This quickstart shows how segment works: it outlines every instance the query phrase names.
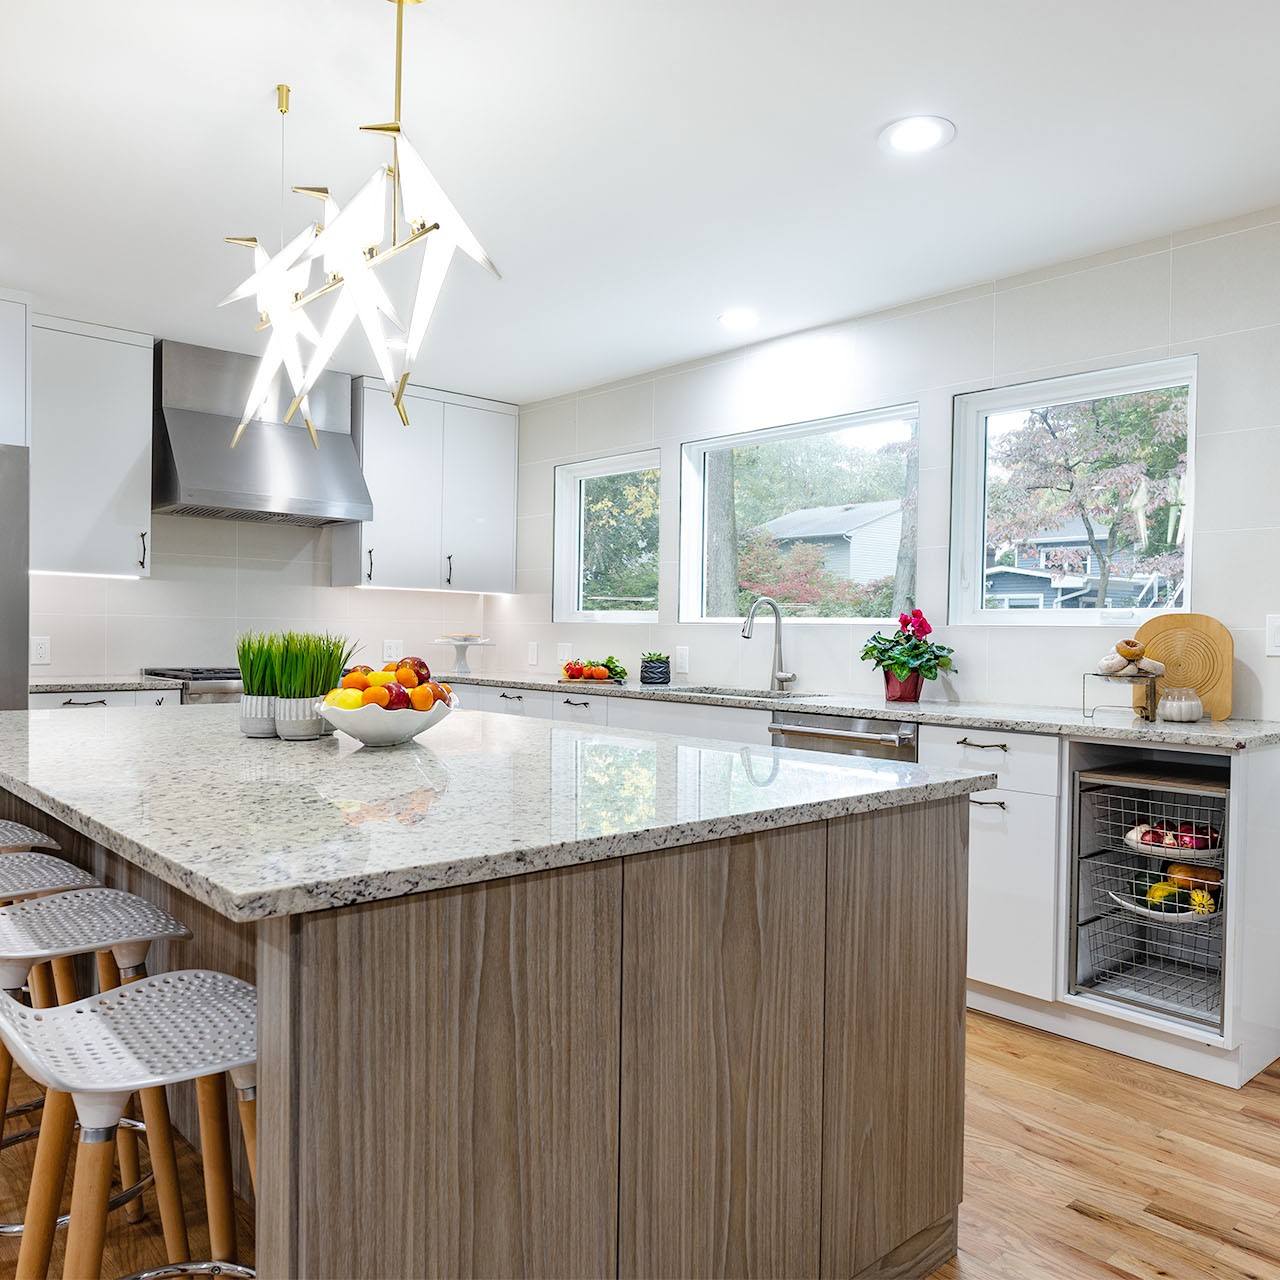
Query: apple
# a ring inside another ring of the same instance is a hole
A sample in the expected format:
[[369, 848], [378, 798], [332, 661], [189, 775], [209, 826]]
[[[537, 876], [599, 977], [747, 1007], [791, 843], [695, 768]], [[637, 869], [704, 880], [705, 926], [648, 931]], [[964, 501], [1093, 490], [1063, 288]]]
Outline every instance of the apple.
[[420, 685], [429, 682], [431, 678], [429, 666], [422, 658], [415, 656], [409, 656], [400, 660], [399, 667], [407, 667], [414, 671]]
[[373, 668], [367, 665], [361, 664], [348, 668], [344, 674], [350, 674], [353, 672], [358, 672], [366, 675], [372, 673]]
[[411, 707], [411, 701], [408, 690], [402, 685], [396, 682], [391, 682], [382, 686], [387, 690], [389, 697], [385, 709], [392, 710]]

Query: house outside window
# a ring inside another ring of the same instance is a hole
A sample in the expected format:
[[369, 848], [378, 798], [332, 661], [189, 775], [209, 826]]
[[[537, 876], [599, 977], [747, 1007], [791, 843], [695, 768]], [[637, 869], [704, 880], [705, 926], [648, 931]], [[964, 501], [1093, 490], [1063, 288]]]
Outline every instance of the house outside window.
[[1195, 359], [1190, 357], [1001, 388], [956, 398], [953, 471], [950, 616], [952, 623], [1089, 625], [1136, 620], [1189, 608], [1195, 384]]
[[757, 595], [773, 596], [786, 616], [810, 620], [891, 619], [914, 602], [916, 561], [917, 407], [913, 404], [691, 443], [683, 447], [681, 490], [681, 620], [741, 618]]
[[555, 503], [553, 616], [556, 621], [583, 620], [652, 622], [658, 619], [660, 454], [657, 449], [559, 466], [555, 468]]

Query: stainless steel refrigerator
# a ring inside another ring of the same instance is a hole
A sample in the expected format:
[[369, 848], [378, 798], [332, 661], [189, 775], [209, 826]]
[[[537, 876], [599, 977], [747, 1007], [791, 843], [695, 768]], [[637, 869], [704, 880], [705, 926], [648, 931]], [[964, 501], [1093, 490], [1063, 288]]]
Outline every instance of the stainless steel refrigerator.
[[23, 446], [0, 445], [0, 625], [0, 709], [26, 709], [28, 705], [29, 556], [29, 450]]

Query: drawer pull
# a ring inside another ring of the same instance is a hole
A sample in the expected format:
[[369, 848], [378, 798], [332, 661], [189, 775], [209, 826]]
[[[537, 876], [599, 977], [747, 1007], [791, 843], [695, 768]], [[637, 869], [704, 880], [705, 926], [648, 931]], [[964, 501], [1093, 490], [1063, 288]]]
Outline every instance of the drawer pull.
[[575, 707], [589, 708], [591, 704], [587, 700], [579, 701], [575, 701], [568, 698], [563, 699], [564, 705]]
[[519, 701], [523, 701], [523, 695], [513, 695], [505, 692], [501, 692], [498, 698], [503, 699]]
[[85, 707], [101, 705], [105, 707], [107, 703], [106, 699], [98, 699], [83, 701], [79, 701], [69, 697], [63, 701], [61, 705], [65, 707]]
[[1009, 748], [1007, 743], [980, 743], [969, 740], [966, 736], [959, 739], [955, 744], [982, 749], [998, 749], [1007, 753]]
[[998, 807], [1003, 810], [1007, 810], [1006, 802], [999, 800], [982, 800], [971, 797], [970, 804], [986, 807]]

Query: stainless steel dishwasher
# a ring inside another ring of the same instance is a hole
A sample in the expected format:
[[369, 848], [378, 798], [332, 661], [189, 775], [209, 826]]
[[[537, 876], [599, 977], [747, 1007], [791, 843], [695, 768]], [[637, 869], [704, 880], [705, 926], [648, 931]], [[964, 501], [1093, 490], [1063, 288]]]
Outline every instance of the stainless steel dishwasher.
[[918, 743], [917, 724], [821, 713], [788, 710], [774, 710], [770, 727], [773, 745], [839, 754], [872, 757], [913, 763], [917, 761]]

